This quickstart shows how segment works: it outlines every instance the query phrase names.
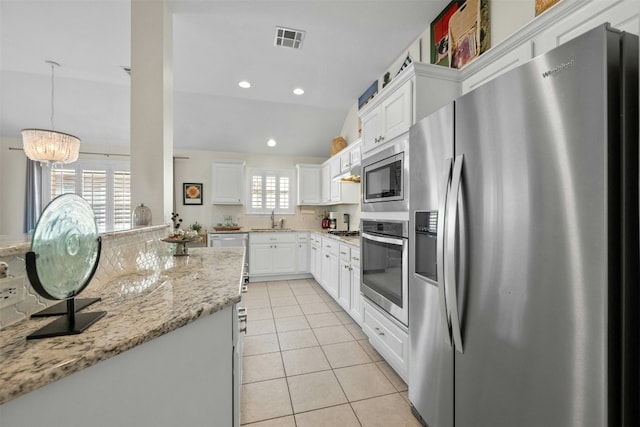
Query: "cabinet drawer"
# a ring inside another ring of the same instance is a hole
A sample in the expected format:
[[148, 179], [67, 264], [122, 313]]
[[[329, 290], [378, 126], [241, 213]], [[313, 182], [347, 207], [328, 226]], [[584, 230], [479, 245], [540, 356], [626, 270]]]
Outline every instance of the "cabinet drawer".
[[312, 233], [311, 235], [310, 233], [310, 239], [313, 244], [320, 246], [322, 238], [321, 237], [319, 234]]
[[298, 233], [297, 238], [298, 243], [307, 243], [309, 240], [308, 234], [306, 233]]
[[296, 243], [297, 239], [297, 234], [290, 232], [280, 232], [282, 233], [274, 232], [260, 232], [258, 233], [250, 233], [250, 244], [255, 243]]
[[352, 247], [351, 250], [350, 263], [353, 268], [358, 267], [359, 269], [360, 263], [360, 250]]
[[404, 330], [396, 325], [383, 313], [369, 302], [365, 298], [363, 302], [363, 330], [370, 339], [371, 343], [385, 359], [397, 372], [405, 381], [407, 380], [408, 366], [408, 333]]
[[333, 255], [338, 256], [339, 252], [339, 244], [336, 240], [328, 238], [322, 238], [322, 246], [323, 250]]
[[351, 247], [347, 245], [341, 244], [339, 246], [339, 255], [340, 259], [346, 261], [344, 262], [350, 263], [351, 249]]

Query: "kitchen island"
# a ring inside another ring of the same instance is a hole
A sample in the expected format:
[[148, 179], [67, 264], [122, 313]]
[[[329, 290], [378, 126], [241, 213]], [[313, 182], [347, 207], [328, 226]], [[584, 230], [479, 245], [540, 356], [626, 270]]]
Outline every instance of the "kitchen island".
[[0, 425], [7, 427], [18, 425], [112, 426], [117, 425], [235, 425], [234, 406], [239, 406], [233, 384], [240, 385], [234, 375], [234, 364], [238, 364], [236, 304], [240, 302], [240, 285], [244, 260], [244, 248], [194, 248], [188, 257], [174, 257], [169, 250], [153, 252], [142, 261], [136, 262], [137, 268], [115, 277], [96, 276], [80, 297], [102, 297], [101, 301], [83, 311], [107, 311], [107, 315], [81, 334], [27, 341], [26, 336], [53, 319], [49, 318], [24, 320], [0, 330]]

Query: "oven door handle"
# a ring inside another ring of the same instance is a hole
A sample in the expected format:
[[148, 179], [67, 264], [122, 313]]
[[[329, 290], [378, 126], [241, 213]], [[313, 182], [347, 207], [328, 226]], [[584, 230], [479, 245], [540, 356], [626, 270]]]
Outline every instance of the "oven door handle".
[[394, 245], [403, 246], [404, 248], [405, 240], [406, 239], [400, 238], [386, 237], [375, 235], [368, 233], [362, 233], [361, 236], [366, 239], [382, 243], [392, 244]]

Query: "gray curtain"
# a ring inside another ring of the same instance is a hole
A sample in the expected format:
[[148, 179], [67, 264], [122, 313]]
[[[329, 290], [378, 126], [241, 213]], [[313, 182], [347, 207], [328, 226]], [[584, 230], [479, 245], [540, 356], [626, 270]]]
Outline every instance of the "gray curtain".
[[35, 227], [42, 210], [42, 168], [40, 163], [27, 158], [25, 198], [24, 231], [26, 233], [31, 233]]

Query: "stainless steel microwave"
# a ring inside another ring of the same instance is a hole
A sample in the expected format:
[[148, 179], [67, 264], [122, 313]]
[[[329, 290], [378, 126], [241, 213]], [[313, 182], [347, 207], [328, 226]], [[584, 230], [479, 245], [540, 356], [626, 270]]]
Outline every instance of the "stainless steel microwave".
[[408, 211], [408, 186], [409, 160], [408, 139], [401, 137], [387, 148], [363, 159], [362, 172], [362, 211], [369, 212], [383, 212]]

